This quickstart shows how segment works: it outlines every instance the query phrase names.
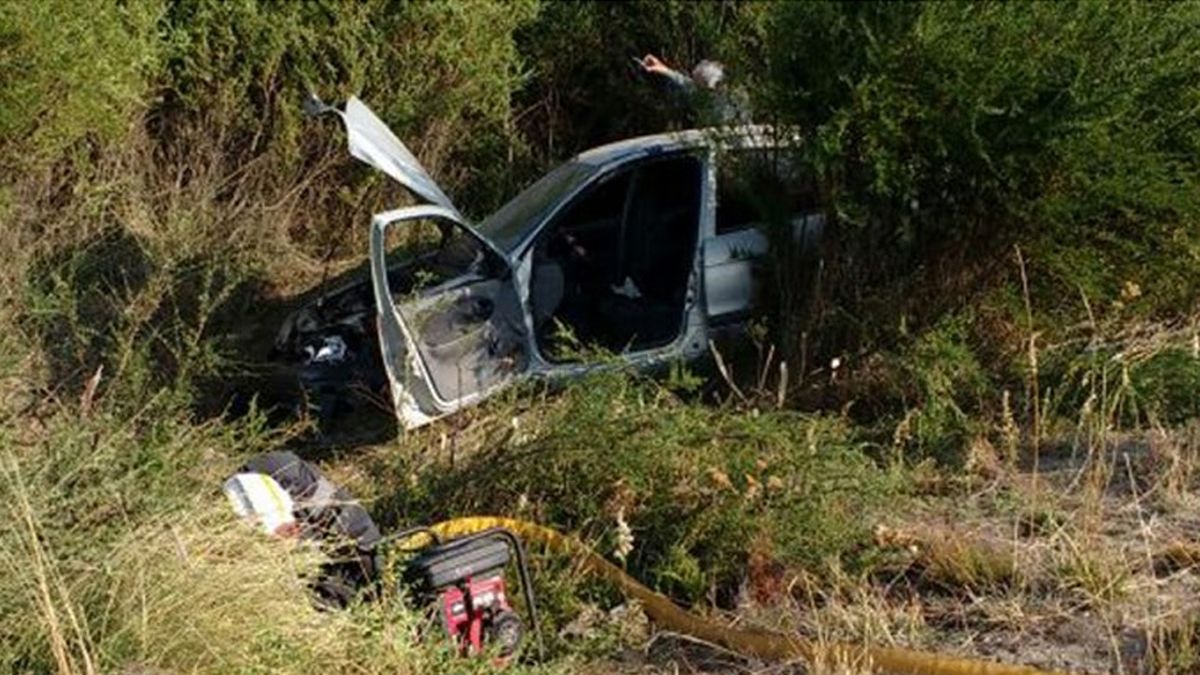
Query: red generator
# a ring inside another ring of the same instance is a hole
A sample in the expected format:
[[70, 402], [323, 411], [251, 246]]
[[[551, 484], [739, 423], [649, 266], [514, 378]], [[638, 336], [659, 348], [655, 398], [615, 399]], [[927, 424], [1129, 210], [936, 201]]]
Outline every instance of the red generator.
[[447, 633], [463, 654], [480, 654], [494, 647], [496, 655], [505, 660], [514, 654], [523, 641], [526, 631], [522, 620], [510, 605], [504, 574], [514, 555], [532, 631], [537, 636], [536, 610], [523, 548], [519, 539], [507, 529], [495, 528], [441, 543], [435, 539], [434, 544], [423, 550], [405, 566], [404, 578], [417, 600], [431, 603]]

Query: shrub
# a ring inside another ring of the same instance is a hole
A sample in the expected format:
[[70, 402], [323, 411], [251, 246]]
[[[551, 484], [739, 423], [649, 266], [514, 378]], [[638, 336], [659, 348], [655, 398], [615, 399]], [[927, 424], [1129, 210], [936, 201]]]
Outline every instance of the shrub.
[[461, 186], [466, 175], [453, 161], [507, 133], [510, 94], [521, 82], [521, 62], [512, 39], [513, 32], [533, 17], [534, 3], [442, 2], [393, 6], [381, 2], [355, 3], [322, 2], [282, 5], [246, 1], [174, 3], [164, 17], [169, 43], [163, 101], [156, 111], [167, 129], [188, 120], [198, 120], [224, 137], [231, 170], [270, 149], [278, 150], [275, 161], [294, 162], [313, 141], [301, 118], [300, 101], [311, 90], [334, 102], [354, 94], [369, 102], [402, 138], [419, 139], [414, 148], [434, 173], [453, 186]]
[[[834, 307], [815, 333], [868, 343], [891, 336], [901, 312], [925, 325], [970, 301], [978, 287], [971, 279], [1005, 283], [1016, 274], [1003, 255], [1020, 241], [1029, 259], [1035, 306], [1047, 317], [1046, 330], [1060, 328], [1082, 313], [1080, 289], [1100, 312], [1131, 279], [1144, 289], [1139, 315], [1187, 311], [1196, 296], [1197, 219], [1200, 215], [1200, 129], [1195, 112], [1200, 99], [1200, 6], [1190, 3], [1158, 5], [1098, 2], [995, 4], [940, 2], [919, 4], [865, 3], [781, 3], [775, 7], [768, 35], [771, 69], [763, 103], [780, 121], [798, 126], [808, 140], [797, 154], [818, 178], [837, 224], [823, 287]], [[852, 331], [838, 331], [839, 314], [855, 318]]]
[[156, 75], [162, 48], [154, 28], [160, 11], [156, 2], [142, 1], [85, 8], [69, 0], [31, 3], [9, 2], [0, 4], [0, 87], [0, 152], [5, 158], [2, 174], [7, 182], [26, 172], [44, 169], [86, 139], [104, 145], [120, 141], [128, 131], [131, 120], [148, 105], [151, 94], [150, 83]]
[[764, 3], [701, 3], [672, 1], [664, 2], [643, 1], [626, 3], [544, 3], [536, 20], [518, 31], [518, 43], [529, 69], [529, 79], [516, 96], [517, 118], [537, 157], [553, 161], [595, 145], [641, 134], [688, 126], [688, 112], [674, 97], [664, 96], [664, 84], [642, 74], [630, 59], [654, 52], [674, 68], [687, 72], [701, 59], [713, 59], [726, 63], [729, 82], [736, 87], [747, 87], [755, 70], [761, 69], [762, 36], [768, 5]]
[[412, 489], [382, 500], [380, 511], [409, 524], [461, 513], [513, 514], [600, 539], [600, 550], [612, 555], [619, 518], [627, 522], [635, 541], [626, 563], [632, 574], [684, 600], [695, 601], [714, 590], [726, 600], [742, 578], [746, 558], [753, 549], [787, 565], [817, 567], [829, 556], [848, 556], [869, 537], [870, 515], [894, 489], [887, 478], [865, 455], [862, 445], [840, 419], [777, 410], [735, 415], [728, 410], [684, 403], [657, 385], [612, 372], [569, 388], [544, 409], [521, 413], [511, 444], [455, 460], [454, 465], [401, 462], [400, 471], [413, 476]]
[[982, 410], [981, 400], [988, 384], [986, 372], [977, 359], [970, 343], [969, 317], [951, 315], [920, 335], [896, 359], [895, 367], [902, 379], [899, 393], [908, 412], [897, 432], [897, 441], [912, 459], [931, 457], [951, 466], [958, 466], [965, 460], [968, 443], [980, 431], [977, 416]]

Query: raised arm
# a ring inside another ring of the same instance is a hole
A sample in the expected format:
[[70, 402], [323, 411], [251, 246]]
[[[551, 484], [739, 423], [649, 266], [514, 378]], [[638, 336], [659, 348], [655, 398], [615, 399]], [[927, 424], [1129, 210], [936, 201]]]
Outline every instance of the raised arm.
[[638, 61], [645, 72], [655, 74], [663, 77], [675, 87], [688, 93], [696, 88], [696, 82], [688, 75], [668, 67], [660, 58], [652, 54], [648, 54]]

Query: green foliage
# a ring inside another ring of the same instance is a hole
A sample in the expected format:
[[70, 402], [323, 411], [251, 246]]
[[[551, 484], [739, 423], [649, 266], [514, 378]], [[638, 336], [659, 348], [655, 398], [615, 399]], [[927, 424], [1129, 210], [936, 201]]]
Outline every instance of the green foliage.
[[[402, 139], [417, 140], [414, 148], [430, 170], [452, 189], [473, 186], [476, 191], [458, 195], [470, 211], [480, 198], [484, 207], [494, 205], [504, 172], [492, 168], [517, 141], [509, 132], [509, 97], [522, 81], [521, 61], [513, 41], [513, 32], [534, 17], [535, 3], [443, 2], [395, 4], [380, 0], [363, 3], [322, 2], [273, 4], [249, 1], [180, 3], [172, 5], [165, 17], [169, 50], [162, 111], [168, 124], [197, 120], [220, 129], [234, 167], [268, 150], [278, 150], [272, 160], [291, 163], [329, 142], [313, 141], [312, 124], [302, 119], [299, 102], [311, 90], [334, 102], [352, 95], [362, 96]], [[488, 179], [471, 181], [472, 172], [459, 163], [480, 165]], [[340, 135], [329, 127], [320, 134], [340, 140]]]
[[915, 459], [930, 457], [956, 467], [966, 458], [967, 446], [972, 436], [979, 431], [976, 419], [981, 407], [980, 401], [988, 383], [987, 375], [970, 345], [969, 318], [962, 316], [951, 316], [917, 337], [908, 349], [896, 357], [896, 368], [902, 379], [900, 395], [908, 412], [896, 433], [896, 443]]
[[[868, 342], [881, 332], [872, 325], [895, 326], [893, 311], [918, 310], [927, 322], [964, 300], [960, 286], [975, 266], [997, 272], [989, 260], [1024, 242], [1038, 311], [1051, 315], [1048, 330], [1064, 324], [1063, 316], [1080, 316], [1079, 289], [1102, 310], [1130, 279], [1145, 289], [1140, 314], [1185, 311], [1194, 305], [1200, 208], [1200, 5], [1185, 2], [1162, 5], [1113, 2], [933, 3], [779, 3], [769, 30], [770, 78], [761, 103], [783, 122], [797, 125], [809, 140], [799, 157], [819, 178], [831, 211], [839, 217], [829, 263], [842, 271], [823, 286], [832, 306], [861, 319], [856, 339]], [[848, 260], [870, 260], [870, 265], [846, 265]], [[820, 327], [843, 336], [834, 324]]]
[[1173, 346], [1154, 353], [1150, 358], [1134, 364], [1131, 370], [1130, 377], [1146, 421], [1150, 421], [1175, 426], [1200, 417], [1200, 359], [1191, 346]]
[[1095, 340], [1085, 349], [1062, 349], [1048, 352], [1041, 379], [1058, 388], [1046, 396], [1046, 412], [1064, 419], [1092, 425], [1098, 430], [1139, 428], [1156, 425], [1174, 426], [1186, 423], [1200, 413], [1200, 399], [1197, 394], [1200, 383], [1200, 360], [1192, 332], [1173, 332], [1160, 328], [1148, 336], [1136, 334], [1106, 343]]
[[1196, 197], [1187, 188], [1196, 178], [1196, 40], [1200, 11], [1190, 3], [1161, 7], [1120, 3], [1030, 3], [1014, 5], [949, 2], [905, 5], [802, 3], [783, 6], [773, 26], [773, 71], [778, 113], [814, 135], [809, 160], [830, 179], [842, 213], [859, 225], [885, 216], [902, 242], [984, 234], [981, 228], [1020, 224], [1036, 214], [1060, 225], [1089, 223], [1104, 228], [1115, 214], [1140, 219], [1196, 213]]
[[845, 556], [869, 537], [869, 516], [895, 488], [864, 454], [861, 445], [839, 419], [780, 411], [735, 415], [729, 410], [684, 404], [658, 385], [614, 373], [591, 377], [584, 385], [567, 389], [547, 409], [520, 415], [510, 446], [456, 461], [451, 471], [442, 463], [408, 465], [400, 471], [416, 471], [413, 489], [384, 500], [380, 509], [403, 522], [423, 521], [458, 513], [510, 513], [600, 537], [600, 551], [612, 555], [619, 519], [628, 523], [635, 541], [626, 562], [632, 574], [680, 598], [695, 602], [714, 589], [722, 595], [737, 588], [748, 552], [755, 547], [789, 565], [817, 568], [829, 556]]
[[219, 260], [194, 258], [155, 260], [143, 241], [114, 229], [79, 247], [68, 247], [34, 265], [20, 299], [22, 304], [21, 326], [42, 348], [48, 379], [59, 392], [77, 395], [99, 367], [105, 369], [100, 391], [112, 397], [114, 404], [131, 410], [154, 398], [168, 395], [187, 405], [196, 399], [201, 380], [230, 372], [228, 346], [230, 325], [242, 321], [236, 296], [244, 294], [244, 279], [237, 267]]
[[23, 171], [43, 169], [84, 140], [109, 145], [122, 139], [139, 112], [143, 111], [154, 95], [150, 84], [156, 74], [162, 49], [155, 29], [161, 6], [153, 0], [87, 6], [68, 0], [38, 2], [0, 1], [0, 154], [5, 158], [1, 175], [11, 181]]
[[[403, 201], [389, 182], [361, 168], [345, 151], [345, 138], [332, 121], [302, 119], [299, 102], [311, 90], [336, 103], [353, 93], [366, 99], [470, 213], [485, 213], [513, 188], [508, 166], [523, 146], [511, 124], [509, 98], [524, 79], [513, 33], [536, 15], [534, 2], [310, 3], [200, 2], [122, 3], [97, 10], [81, 3], [3, 3], [1, 11], [0, 149], [9, 160], [0, 207], [15, 218], [2, 246], [27, 256], [57, 244], [75, 245], [113, 226], [143, 238], [155, 264], [202, 254], [261, 269], [291, 256], [290, 280], [314, 258], [359, 257], [365, 248], [365, 229], [351, 227], [374, 211]], [[22, 168], [69, 168], [72, 172], [29, 173]]]
[[553, 161], [606, 141], [687, 126], [688, 112], [656, 78], [644, 75], [631, 59], [653, 52], [676, 69], [687, 72], [701, 59], [714, 59], [727, 64], [727, 77], [734, 86], [745, 86], [754, 71], [760, 69], [764, 24], [770, 6], [765, 3], [658, 1], [643, 0], [625, 3], [543, 3], [536, 21], [521, 30], [517, 41], [529, 67], [529, 80], [516, 97], [517, 116], [538, 157]]

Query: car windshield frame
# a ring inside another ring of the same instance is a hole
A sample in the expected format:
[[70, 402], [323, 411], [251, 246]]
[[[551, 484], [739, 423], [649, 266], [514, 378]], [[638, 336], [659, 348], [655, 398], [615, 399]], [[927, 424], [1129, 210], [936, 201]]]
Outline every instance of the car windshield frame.
[[537, 224], [545, 220], [565, 198], [577, 191], [599, 172], [599, 167], [586, 162], [572, 160], [559, 166], [525, 189], [515, 197], [476, 226], [476, 231], [507, 256], [511, 257]]

